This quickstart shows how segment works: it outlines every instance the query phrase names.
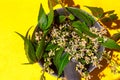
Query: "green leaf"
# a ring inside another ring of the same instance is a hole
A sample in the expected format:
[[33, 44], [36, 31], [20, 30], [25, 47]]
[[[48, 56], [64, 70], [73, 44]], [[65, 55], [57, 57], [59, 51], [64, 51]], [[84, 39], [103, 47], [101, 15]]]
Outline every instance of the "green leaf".
[[74, 20], [76, 18], [71, 14], [67, 17], [71, 20]]
[[45, 42], [45, 37], [42, 37], [40, 42], [37, 47], [36, 52], [37, 59], [40, 60], [42, 57], [44, 52]]
[[102, 22], [110, 22], [118, 19], [118, 18], [117, 14], [111, 14], [107, 16], [106, 16], [101, 19]]
[[49, 57], [48, 52], [44, 52], [43, 57], [45, 59], [47, 59]]
[[111, 21], [110, 17], [105, 17], [101, 19], [101, 22], [110, 22]]
[[29, 37], [28, 36], [28, 34], [30, 30], [32, 27], [30, 27], [27, 31], [25, 38]]
[[99, 43], [103, 43], [104, 42], [104, 38], [102, 38], [98, 37], [98, 41]]
[[59, 64], [58, 76], [59, 78], [62, 73], [65, 67], [68, 63], [70, 61], [69, 58], [69, 53], [64, 53], [61, 57]]
[[24, 45], [25, 53], [29, 62], [29, 64], [32, 64], [36, 62], [37, 60], [34, 48], [34, 45], [33, 47], [31, 40], [30, 42], [30, 38], [28, 39], [24, 37], [24, 36], [17, 32], [16, 32], [24, 41]]
[[60, 15], [59, 18], [59, 22], [62, 23], [66, 20], [66, 16], [62, 15]]
[[102, 8], [94, 7], [84, 6], [91, 10], [92, 13], [95, 17], [100, 18], [102, 17], [104, 12]]
[[68, 57], [69, 59], [69, 54], [67, 53], [63, 53], [64, 49], [64, 48], [61, 47], [59, 48], [58, 49], [55, 53], [55, 57], [54, 57], [53, 61], [58, 71], [58, 76], [59, 78], [62, 73], [66, 65], [67, 65], [69, 61]]
[[112, 10], [104, 12], [104, 15], [108, 14], [112, 14], [116, 11], [115, 10]]
[[43, 30], [45, 30], [46, 27], [48, 22], [47, 21], [47, 17], [45, 12], [42, 6], [42, 5], [41, 3], [40, 8], [38, 18], [38, 26]]
[[37, 61], [37, 57], [36, 56], [34, 47], [31, 41], [30, 42], [30, 38], [28, 39], [26, 39], [24, 45], [25, 43], [25, 47], [26, 55], [27, 53], [31, 61], [32, 59], [33, 63]]
[[[83, 33], [84, 30], [82, 30], [82, 27], [86, 29], [85, 30], [87, 30], [88, 32], [89, 28], [84, 22], [76, 21], [74, 21], [72, 24], [73, 27], [77, 28], [77, 29], [82, 31]], [[85, 27], [83, 27], [83, 26], [84, 26]]]
[[100, 19], [102, 23], [103, 22], [110, 22], [118, 19], [118, 18], [117, 14], [114, 14], [114, 10], [112, 10], [110, 11], [104, 12], [104, 14], [102, 18]]
[[89, 26], [93, 26], [95, 22], [95, 19], [90, 15], [84, 11], [78, 8], [77, 8], [67, 7], [69, 8], [65, 8], [76, 17], [81, 21], [84, 22]]
[[120, 32], [113, 34], [112, 37], [113, 40], [118, 41], [120, 38]]
[[51, 28], [50, 27], [53, 22], [54, 16], [54, 14], [53, 7], [51, 2], [50, 1], [52, 0], [48, 0], [49, 2], [50, 7], [50, 11], [47, 17], [48, 19], [48, 23], [45, 29]]
[[92, 33], [92, 31], [91, 33], [87, 25], [83, 22], [78, 21], [74, 21], [72, 24], [72, 26], [76, 28], [89, 36], [93, 37], [97, 37], [97, 35]]
[[57, 51], [55, 51], [55, 56], [53, 60], [54, 63], [57, 69], [59, 70], [59, 66], [61, 55], [63, 54], [64, 48], [60, 47], [59, 49], [59, 46]]
[[76, 28], [72, 30], [74, 30], [80, 37], [83, 37], [83, 34], [81, 30]]
[[58, 45], [50, 43], [49, 43], [46, 48], [45, 50], [47, 51], [54, 50], [58, 47]]
[[[108, 39], [107, 41], [103, 41], [102, 40], [101, 45], [107, 48], [112, 49], [120, 50], [120, 46], [113, 40], [109, 38]], [[103, 38], [103, 40], [104, 40], [104, 39]]]
[[111, 20], [115, 20], [119, 18], [118, 17], [117, 14], [111, 14], [110, 17]]

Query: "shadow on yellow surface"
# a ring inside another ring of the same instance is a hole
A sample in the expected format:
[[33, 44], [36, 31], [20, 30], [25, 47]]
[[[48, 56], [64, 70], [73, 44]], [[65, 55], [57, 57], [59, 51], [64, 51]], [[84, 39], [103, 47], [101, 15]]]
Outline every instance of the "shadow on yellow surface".
[[[111, 29], [109, 30], [114, 29], [115, 30], [120, 29], [120, 20], [117, 19], [117, 20], [107, 22], [103, 22], [104, 25], [108, 27], [107, 28]], [[111, 24], [115, 23], [114, 24], [114, 25]]]
[[75, 7], [80, 8], [80, 5], [79, 4], [75, 4], [74, 0], [63, 0], [63, 3], [69, 7]]

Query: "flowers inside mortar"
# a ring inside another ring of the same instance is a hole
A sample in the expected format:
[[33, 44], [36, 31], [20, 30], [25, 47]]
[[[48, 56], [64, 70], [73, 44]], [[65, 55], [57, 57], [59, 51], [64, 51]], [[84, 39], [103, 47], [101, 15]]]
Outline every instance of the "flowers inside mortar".
[[[89, 66], [91, 65], [100, 68], [101, 66], [99, 63], [103, 58], [104, 55], [108, 54], [105, 49], [106, 48], [119, 50], [120, 48], [120, 46], [113, 40], [107, 37], [107, 30], [103, 27], [101, 27], [97, 21], [90, 15], [84, 11], [78, 8], [70, 7], [63, 7], [63, 9], [58, 9], [63, 12], [57, 14], [57, 10], [53, 10], [52, 3], [49, 2], [50, 12], [46, 15], [42, 6], [41, 4], [38, 18], [38, 23], [32, 35], [32, 38], [28, 33], [31, 28], [27, 31], [26, 36], [21, 35], [20, 33], [16, 32], [19, 36], [21, 36], [24, 41], [24, 46], [25, 52], [30, 64], [36, 63], [37, 62], [42, 64], [43, 68], [43, 73], [41, 77], [41, 80], [45, 78], [44, 74], [46, 70], [49, 73], [55, 73], [60, 77], [63, 73], [65, 66], [71, 61], [77, 64], [75, 68], [77, 72], [78, 71], [82, 77], [89, 77], [88, 65]], [[97, 24], [99, 25], [94, 25]], [[53, 67], [54, 65], [54, 69]]]

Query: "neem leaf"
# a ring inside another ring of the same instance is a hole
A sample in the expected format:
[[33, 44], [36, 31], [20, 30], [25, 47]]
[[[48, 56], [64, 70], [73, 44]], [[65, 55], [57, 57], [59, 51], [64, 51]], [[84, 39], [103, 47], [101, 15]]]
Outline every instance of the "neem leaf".
[[101, 45], [107, 48], [112, 49], [120, 50], [120, 45], [119, 45], [113, 40], [109, 38], [108, 37], [107, 41], [103, 42], [101, 42]]
[[36, 52], [37, 59], [40, 60], [42, 57], [44, 52], [45, 42], [45, 37], [42, 37], [37, 47]]
[[69, 61], [68, 57], [69, 59], [69, 54], [68, 53], [64, 53], [63, 55], [64, 48], [61, 47], [59, 48], [58, 49], [55, 53], [55, 57], [54, 57], [53, 61], [55, 65], [58, 70], [58, 76], [59, 78], [62, 73], [66, 65], [67, 65]]
[[47, 51], [54, 50], [58, 47], [58, 45], [50, 43], [49, 43], [46, 48], [45, 50]]
[[104, 12], [104, 15], [108, 14], [112, 14], [116, 11], [115, 10], [112, 10]]
[[104, 12], [102, 8], [94, 7], [84, 6], [91, 10], [92, 13], [95, 17], [100, 18], [102, 17]]
[[53, 60], [54, 63], [57, 69], [59, 70], [59, 66], [61, 55], [63, 54], [64, 48], [60, 47], [60, 49], [59, 47], [57, 51], [55, 51], [55, 56]]
[[49, 57], [48, 52], [46, 52], [43, 54], [43, 58], [46, 59]]
[[65, 21], [66, 17], [67, 16], [61, 15], [59, 17], [59, 22], [61, 23]]
[[25, 41], [25, 46], [26, 54], [28, 54], [30, 58], [33, 62], [33, 63], [37, 61], [37, 57], [36, 56], [34, 47], [30, 39], [30, 38]]
[[76, 28], [89, 36], [93, 37], [97, 37], [97, 35], [92, 33], [92, 31], [91, 33], [87, 25], [83, 22], [78, 21], [74, 21], [72, 24], [72, 26]]
[[72, 24], [72, 26], [82, 31], [82, 32], [85, 31], [81, 29], [82, 27], [80, 26], [86, 26], [84, 27], [86, 31], [87, 30], [88, 32], [89, 28], [84, 22], [76, 21], [74, 21]]
[[120, 38], [120, 32], [113, 34], [112, 37], [113, 40], [118, 41]]
[[117, 14], [110, 14], [106, 16], [105, 16], [100, 20], [103, 22], [107, 22], [115, 20], [119, 19], [118, 18]]
[[118, 17], [117, 14], [111, 14], [110, 17], [111, 20], [115, 20], [119, 18]]
[[95, 21], [95, 19], [90, 15], [84, 11], [78, 8], [77, 8], [67, 7], [69, 8], [65, 8], [76, 17], [81, 21], [84, 22], [89, 26], [90, 26], [94, 25]]
[[24, 37], [24, 36], [17, 32], [16, 32], [24, 41], [24, 45], [25, 53], [30, 64], [32, 64], [36, 62], [37, 60], [35, 53], [35, 51], [31, 41], [29, 41], [31, 40]]
[[29, 37], [28, 36], [28, 34], [30, 30], [32, 27], [30, 27], [27, 31], [25, 38]]
[[52, 0], [48, 0], [49, 2], [50, 8], [50, 12], [49, 12], [47, 17], [48, 19], [48, 23], [45, 29], [48, 29], [51, 25], [53, 21], [54, 17], [54, 13], [52, 3], [50, 1]]
[[71, 14], [67, 17], [71, 20], [74, 20], [76, 18]]
[[45, 12], [42, 6], [42, 5], [41, 3], [40, 8], [38, 18], [38, 25], [43, 31], [46, 27], [48, 22], [47, 21], [47, 17]]
[[21, 34], [17, 32], [14, 33], [18, 34], [25, 42], [25, 37]]
[[58, 76], [59, 78], [62, 73], [65, 67], [68, 63], [70, 61], [69, 58], [69, 53], [64, 53], [61, 57], [59, 64]]
[[81, 30], [76, 28], [72, 30], [74, 30], [80, 37], [83, 37], [83, 34]]
[[107, 22], [111, 21], [110, 17], [105, 17], [101, 19], [101, 22]]
[[115, 11], [113, 10], [105, 12], [104, 11], [103, 15], [100, 20], [102, 21], [100, 22], [109, 22], [110, 20], [110, 22], [118, 19], [118, 18], [117, 14], [114, 14]]

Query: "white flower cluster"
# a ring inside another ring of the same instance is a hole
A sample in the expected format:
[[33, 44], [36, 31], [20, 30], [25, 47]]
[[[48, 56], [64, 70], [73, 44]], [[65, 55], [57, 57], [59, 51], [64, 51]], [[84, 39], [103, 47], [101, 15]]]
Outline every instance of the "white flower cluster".
[[[97, 56], [98, 52], [99, 54], [98, 49], [100, 46], [98, 39], [96, 38], [89, 37], [89, 36], [83, 33], [83, 37], [81, 37], [73, 30], [68, 29], [71, 27], [68, 23], [66, 24], [60, 25], [57, 29], [56, 26], [54, 26], [51, 32], [52, 42], [54, 44], [56, 44], [60, 46], [65, 48], [65, 50], [64, 51], [70, 54], [70, 58], [68, 59], [75, 61], [73, 62], [78, 62], [76, 66], [76, 71], [77, 69], [80, 73], [84, 73], [82, 72], [87, 71], [86, 67], [84, 67], [88, 64], [93, 64], [93, 66], [100, 67], [102, 66], [100, 65], [99, 64], [99, 60]], [[106, 30], [103, 29], [99, 30], [97, 28], [93, 27], [91, 27], [90, 30], [92, 32], [95, 34], [101, 36], [99, 37], [103, 37], [103, 34], [106, 34]], [[83, 75], [85, 74], [80, 74]]]
[[39, 43], [42, 37], [43, 33], [42, 31], [38, 31], [36, 32], [35, 33], [35, 40]]
[[[81, 37], [72, 29], [73, 27], [67, 22], [63, 24], [62, 24], [58, 26], [59, 25], [54, 25], [51, 30], [49, 34], [49, 36], [51, 40], [52, 44], [55, 44], [59, 46], [64, 48], [64, 52], [66, 52], [70, 54], [70, 55], [69, 59], [77, 63], [76, 68], [77, 71], [83, 76], [85, 76], [85, 72], [87, 71], [86, 65], [88, 65], [92, 64], [92, 65], [97, 67], [101, 67], [100, 63], [99, 65], [99, 60], [98, 56], [99, 54], [98, 50], [100, 46], [100, 44], [98, 40], [98, 38], [94, 38], [87, 35], [83, 33], [83, 36]], [[99, 37], [103, 37], [103, 34], [106, 34], [106, 30], [104, 29], [99, 30], [95, 27], [90, 27], [90, 31], [95, 34], [99, 36]], [[50, 57], [55, 55], [56, 54], [51, 51], [47, 54], [49, 54], [48, 60], [45, 60], [50, 63], [47, 65], [51, 65], [52, 64], [49, 59], [50, 59]], [[40, 36], [36, 36], [36, 40], [40, 40]], [[39, 33], [41, 36], [40, 32]], [[38, 34], [37, 32], [36, 35]]]
[[55, 52], [51, 50], [50, 51], [48, 54], [49, 57], [45, 58], [44, 61], [45, 63], [43, 65], [45, 69], [45, 71], [46, 71], [51, 74], [55, 73], [54, 72], [53, 69], [52, 69], [48, 66], [52, 65], [51, 58], [51, 57], [55, 55]]

